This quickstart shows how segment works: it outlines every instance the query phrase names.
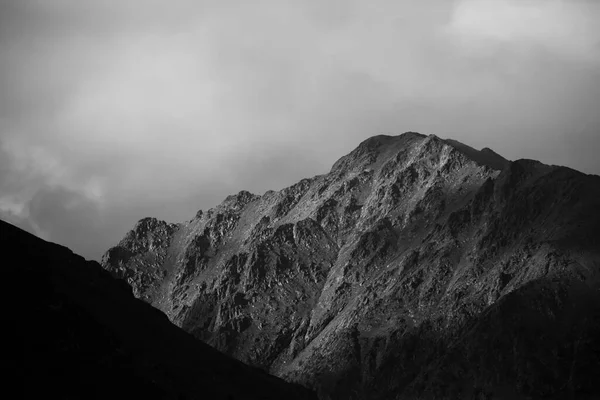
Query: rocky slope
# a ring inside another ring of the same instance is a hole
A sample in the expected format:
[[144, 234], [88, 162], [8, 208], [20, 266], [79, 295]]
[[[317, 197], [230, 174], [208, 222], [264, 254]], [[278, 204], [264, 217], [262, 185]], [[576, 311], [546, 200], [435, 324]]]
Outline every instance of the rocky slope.
[[150, 218], [142, 219], [128, 235], [102, 258], [103, 267], [132, 285], [135, 295], [165, 312], [170, 320], [201, 340], [245, 362], [290, 380], [317, 389], [323, 399], [457, 398], [492, 399], [585, 397], [600, 393], [591, 379], [600, 375], [600, 177], [586, 175], [564, 167], [548, 166], [532, 160], [508, 161], [489, 149], [477, 150], [456, 141], [409, 132], [399, 136], [375, 136], [363, 142], [354, 151], [337, 161], [329, 173], [303, 180], [278, 192], [271, 191], [259, 196], [243, 191], [187, 222], [176, 225]]
[[10, 327], [16, 335], [18, 350], [8, 351], [7, 372], [16, 370], [16, 379], [7, 379], [11, 398], [102, 399], [114, 398], [175, 399], [316, 399], [316, 395], [297, 385], [292, 385], [224, 355], [195, 339], [169, 322], [165, 315], [141, 301], [134, 298], [128, 285], [113, 278], [95, 262], [86, 261], [63, 247], [44, 241], [0, 220], [0, 241], [10, 284], [21, 292], [13, 297], [18, 302], [17, 319]]

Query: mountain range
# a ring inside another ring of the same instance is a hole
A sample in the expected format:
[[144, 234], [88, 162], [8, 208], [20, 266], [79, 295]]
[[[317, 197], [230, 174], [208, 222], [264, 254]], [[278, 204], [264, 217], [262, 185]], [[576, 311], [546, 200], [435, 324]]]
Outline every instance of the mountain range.
[[0, 235], [12, 296], [18, 303], [15, 323], [18, 352], [9, 352], [8, 363], [17, 366], [17, 380], [9, 382], [23, 398], [274, 399], [486, 399], [598, 399], [600, 391], [596, 381], [600, 373], [600, 177], [557, 166], [549, 166], [533, 160], [509, 161], [488, 148], [477, 150], [454, 140], [408, 132], [399, 136], [373, 136], [336, 162], [329, 172], [259, 196], [243, 190], [180, 224], [145, 217], [97, 264], [0, 220]]
[[101, 265], [116, 278], [128, 282], [135, 296], [164, 313], [170, 321], [202, 342], [246, 364], [316, 391], [321, 399], [599, 399], [600, 353], [600, 177], [557, 166], [551, 166], [532, 160], [509, 161], [488, 148], [477, 150], [454, 140], [408, 132], [399, 136], [373, 136], [336, 162], [328, 173], [301, 181], [289, 187], [256, 195], [243, 190], [182, 224], [144, 218], [102, 257]]

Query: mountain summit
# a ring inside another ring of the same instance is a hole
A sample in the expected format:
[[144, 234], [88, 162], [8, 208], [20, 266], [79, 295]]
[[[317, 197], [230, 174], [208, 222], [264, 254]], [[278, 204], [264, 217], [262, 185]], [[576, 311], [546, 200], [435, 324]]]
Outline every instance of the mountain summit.
[[240, 360], [288, 380], [316, 389], [324, 399], [454, 398], [458, 399], [589, 398], [600, 393], [595, 380], [600, 371], [600, 178], [530, 160], [508, 161], [488, 148], [480, 151], [456, 141], [409, 132], [399, 136], [373, 136], [336, 162], [329, 173], [301, 181], [278, 192], [270, 191], [260, 196], [243, 191], [184, 223], [172, 224], [151, 218], [144, 219], [101, 259], [103, 267], [132, 286], [135, 295], [166, 313], [171, 321], [199, 339]]

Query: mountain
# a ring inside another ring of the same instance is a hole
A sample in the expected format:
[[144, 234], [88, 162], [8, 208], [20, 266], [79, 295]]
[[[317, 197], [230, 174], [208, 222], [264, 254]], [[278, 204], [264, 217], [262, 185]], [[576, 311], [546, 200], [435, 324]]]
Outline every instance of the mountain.
[[0, 220], [0, 241], [2, 245], [5, 270], [9, 273], [7, 282], [20, 293], [13, 297], [17, 304], [17, 320], [7, 328], [16, 333], [17, 351], [8, 351], [7, 365], [11, 371], [16, 366], [18, 380], [6, 380], [14, 385], [11, 397], [23, 398], [98, 399], [119, 398], [170, 399], [316, 399], [315, 395], [304, 388], [283, 381], [222, 354], [171, 324], [164, 314], [134, 297], [129, 286], [124, 282], [115, 279], [95, 262], [85, 260], [64, 247], [47, 242]]
[[103, 267], [132, 286], [135, 295], [164, 312], [171, 321], [204, 342], [240, 360], [291, 381], [316, 389], [322, 399], [525, 399], [599, 398], [600, 390], [594, 379], [600, 375], [600, 177], [530, 160], [508, 161], [488, 148], [479, 151], [456, 141], [409, 132], [399, 136], [373, 136], [336, 162], [329, 173], [301, 181], [278, 192], [270, 191], [260, 196], [244, 191], [226, 198], [219, 206], [198, 214], [188, 222], [173, 224], [151, 218], [143, 219], [101, 259]]

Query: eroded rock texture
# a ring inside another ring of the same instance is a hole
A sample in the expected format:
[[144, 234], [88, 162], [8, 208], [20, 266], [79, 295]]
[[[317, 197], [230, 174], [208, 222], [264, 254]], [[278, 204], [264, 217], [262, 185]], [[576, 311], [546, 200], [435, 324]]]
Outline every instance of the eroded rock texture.
[[132, 284], [135, 294], [166, 313], [170, 320], [203, 341], [247, 363], [317, 390], [323, 399], [401, 399], [428, 398], [445, 399], [592, 398], [600, 392], [594, 380], [600, 373], [600, 178], [530, 160], [508, 161], [489, 149], [478, 151], [458, 142], [409, 132], [399, 136], [375, 136], [335, 163], [330, 173], [301, 181], [285, 189], [258, 196], [243, 191], [185, 223], [175, 225], [146, 218], [103, 258], [103, 267]]

